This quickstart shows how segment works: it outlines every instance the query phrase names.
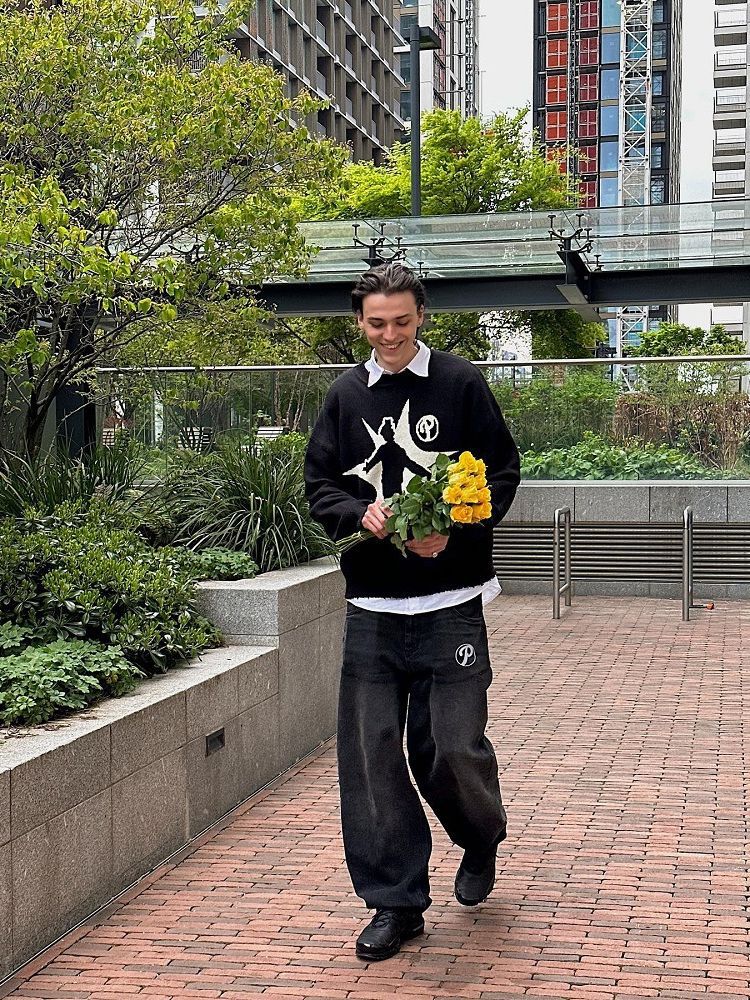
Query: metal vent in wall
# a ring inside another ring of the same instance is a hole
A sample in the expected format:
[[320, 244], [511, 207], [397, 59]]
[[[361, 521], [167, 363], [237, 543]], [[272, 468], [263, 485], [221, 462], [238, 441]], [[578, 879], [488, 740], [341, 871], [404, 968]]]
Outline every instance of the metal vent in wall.
[[[645, 580], [653, 582], [669, 582], [679, 578], [682, 568], [682, 525], [660, 523], [573, 522], [571, 530], [572, 579]], [[696, 523], [694, 527], [694, 578], [696, 582], [726, 585], [735, 584], [750, 584], [750, 523]], [[504, 522], [494, 530], [494, 563], [500, 579], [552, 579], [552, 528], [550, 523], [520, 523]]]

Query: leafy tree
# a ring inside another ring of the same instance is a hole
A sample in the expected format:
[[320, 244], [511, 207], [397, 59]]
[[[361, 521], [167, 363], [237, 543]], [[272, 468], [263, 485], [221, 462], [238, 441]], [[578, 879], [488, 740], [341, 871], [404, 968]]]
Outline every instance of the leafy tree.
[[[458, 111], [433, 111], [422, 116], [422, 203], [424, 216], [539, 210], [569, 205], [574, 198], [565, 175], [560, 172], [559, 165], [532, 147], [524, 126], [528, 110], [498, 115], [489, 120], [464, 119]], [[365, 163], [349, 163], [338, 181], [303, 201], [302, 215], [309, 220], [346, 219], [387, 219], [411, 215], [410, 145], [399, 142], [391, 150], [383, 166]], [[424, 340], [432, 346], [454, 351], [474, 360], [488, 356], [489, 336], [477, 313], [434, 315], [424, 330]], [[328, 360], [357, 361], [364, 350], [357, 325], [336, 320], [294, 320], [288, 324], [318, 357]]]
[[[558, 208], [570, 203], [571, 193], [567, 179], [556, 162], [549, 160], [538, 150], [531, 148], [525, 125], [528, 108], [512, 114], [499, 114], [486, 122], [476, 118], [464, 119], [459, 111], [435, 110], [424, 115], [422, 121], [422, 203], [424, 215], [472, 214]], [[391, 218], [411, 215], [411, 185], [410, 144], [396, 143], [381, 168], [369, 162], [353, 163], [346, 169], [342, 184], [329, 187], [322, 198], [306, 201], [306, 217], [310, 219], [335, 219]]]
[[532, 345], [532, 356], [537, 359], [580, 358], [592, 356], [597, 341], [608, 338], [603, 324], [588, 322], [574, 310], [539, 310], [518, 314], [518, 323], [530, 329]]
[[743, 354], [744, 345], [738, 338], [728, 333], [722, 325], [714, 325], [708, 330], [701, 327], [690, 327], [686, 324], [666, 322], [662, 322], [654, 329], [642, 333], [640, 346], [629, 349], [629, 355], [644, 357], [725, 354]]
[[[294, 201], [332, 180], [341, 161], [340, 150], [296, 125], [321, 106], [308, 96], [285, 99], [282, 79], [269, 68], [242, 59], [230, 39], [246, 13], [244, 1], [210, 2], [201, 18], [181, 0], [69, 0], [59, 7], [42, 0], [19, 0], [4, 5], [0, 17], [0, 420], [3, 445], [31, 454], [38, 452], [48, 411], [61, 389], [73, 387], [83, 392], [91, 369], [180, 316], [194, 321], [228, 299], [251, 308], [254, 288], [274, 275], [299, 273], [307, 260]], [[193, 70], [199, 57], [205, 68]]]
[[[712, 362], [696, 363], [645, 365], [640, 376], [643, 387], [656, 396], [683, 399], [694, 395], [735, 393], [739, 387], [742, 377], [747, 374], [747, 366], [741, 363]], [[707, 330], [701, 327], [690, 327], [685, 324], [662, 322], [655, 329], [646, 331], [642, 336], [640, 345], [629, 350], [630, 355], [644, 357], [674, 357], [743, 354], [744, 343], [730, 334], [719, 324]]]

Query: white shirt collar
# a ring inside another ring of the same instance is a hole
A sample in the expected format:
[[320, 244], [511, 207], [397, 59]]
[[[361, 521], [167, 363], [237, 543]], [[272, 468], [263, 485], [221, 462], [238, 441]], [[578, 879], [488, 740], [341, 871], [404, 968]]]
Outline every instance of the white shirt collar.
[[[429, 373], [429, 365], [431, 350], [422, 341], [417, 341], [418, 352], [403, 371], [408, 370], [421, 377], [427, 377]], [[374, 386], [380, 379], [384, 375], [396, 374], [383, 369], [377, 361], [374, 349], [370, 357], [365, 363], [365, 367], [368, 372], [368, 387]]]

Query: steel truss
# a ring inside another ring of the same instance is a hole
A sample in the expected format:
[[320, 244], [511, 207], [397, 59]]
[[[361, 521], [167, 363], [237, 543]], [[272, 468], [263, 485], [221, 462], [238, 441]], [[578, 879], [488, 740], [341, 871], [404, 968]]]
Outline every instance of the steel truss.
[[[619, 145], [618, 202], [625, 207], [651, 204], [651, 190], [652, 79], [653, 75], [652, 49], [653, 41], [653, 0], [621, 0], [622, 13]], [[627, 347], [637, 345], [649, 325], [649, 308], [645, 306], [633, 306], [617, 311], [617, 350], [620, 356]]]

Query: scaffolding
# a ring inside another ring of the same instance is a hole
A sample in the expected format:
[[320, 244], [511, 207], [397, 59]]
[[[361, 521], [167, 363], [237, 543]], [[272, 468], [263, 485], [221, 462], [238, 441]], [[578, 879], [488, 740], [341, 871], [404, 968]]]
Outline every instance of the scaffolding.
[[[622, 19], [619, 136], [618, 203], [624, 207], [643, 206], [646, 214], [651, 200], [651, 160], [653, 48], [653, 0], [621, 0]], [[620, 356], [627, 347], [637, 345], [649, 324], [649, 308], [645, 306], [617, 310], [617, 349]]]
[[477, 11], [479, 0], [465, 0], [464, 20], [465, 38], [464, 82], [465, 92], [465, 113], [467, 117], [476, 117], [479, 113], [477, 102], [477, 72], [476, 49], [477, 45], [476, 28]]
[[619, 202], [624, 207], [650, 204], [652, 85], [653, 0], [622, 0], [621, 65], [620, 97]]

